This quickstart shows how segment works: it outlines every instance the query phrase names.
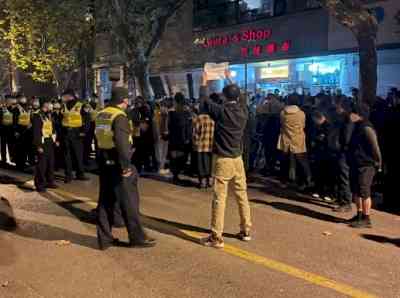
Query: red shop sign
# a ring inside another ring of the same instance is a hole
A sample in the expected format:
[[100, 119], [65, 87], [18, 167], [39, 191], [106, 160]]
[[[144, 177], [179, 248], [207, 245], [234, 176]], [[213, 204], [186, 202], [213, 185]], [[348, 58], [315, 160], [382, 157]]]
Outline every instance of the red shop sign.
[[199, 44], [205, 48], [212, 48], [222, 46], [226, 46], [237, 43], [243, 42], [268, 40], [272, 35], [272, 29], [248, 29], [240, 32], [236, 32], [231, 34], [222, 35], [210, 37], [197, 38], [195, 43]]

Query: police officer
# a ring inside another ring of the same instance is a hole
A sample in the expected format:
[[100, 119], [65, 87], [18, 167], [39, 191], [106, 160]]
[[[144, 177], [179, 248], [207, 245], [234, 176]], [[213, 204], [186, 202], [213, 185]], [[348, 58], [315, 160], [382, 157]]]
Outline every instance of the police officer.
[[131, 131], [128, 118], [125, 111], [128, 107], [128, 100], [126, 94], [114, 94], [113, 99], [110, 105], [99, 113], [96, 119], [96, 128], [95, 133], [98, 144], [98, 158], [100, 173], [100, 192], [97, 210], [97, 229], [99, 249], [104, 250], [119, 242], [114, 239], [111, 231], [114, 223], [114, 210], [120, 208], [121, 214], [124, 222], [127, 228], [129, 239], [129, 247], [151, 247], [155, 245], [155, 240], [147, 237], [140, 222], [139, 213], [139, 195], [137, 187], [138, 179], [138, 175], [134, 166], [130, 164], [131, 156], [131, 148], [130, 135]]
[[22, 95], [18, 95], [17, 98], [18, 103], [17, 108], [17, 116], [18, 114], [16, 137], [16, 166], [17, 170], [24, 171], [27, 163], [29, 150], [27, 150], [31, 144], [30, 134], [31, 124], [31, 117], [30, 112], [28, 108], [27, 98]]
[[0, 101], [0, 160], [1, 166], [5, 166], [7, 163], [6, 143], [5, 128], [4, 130], [3, 121], [3, 113], [6, 108], [6, 100], [3, 98], [1, 98]]
[[83, 105], [76, 97], [72, 90], [66, 90], [62, 96], [63, 103], [62, 114], [62, 119], [61, 140], [65, 163], [65, 183], [70, 183], [73, 178], [73, 164], [76, 164], [76, 179], [84, 181], [88, 180], [85, 176], [83, 164], [83, 143], [82, 138], [85, 134], [83, 122]]
[[56, 133], [49, 108], [49, 102], [43, 101], [40, 112], [34, 113], [32, 119], [33, 141], [37, 156], [37, 161], [35, 169], [35, 176], [34, 181], [37, 192], [45, 192], [47, 188], [58, 188], [54, 181], [54, 147], [59, 144], [56, 141]]
[[2, 120], [3, 130], [5, 139], [4, 146], [2, 143], [2, 156], [5, 156], [5, 161], [6, 163], [7, 149], [11, 162], [15, 162], [15, 152], [16, 138], [17, 130], [16, 132], [18, 116], [17, 101], [15, 96], [11, 96], [7, 96], [7, 102], [6, 106], [3, 110], [2, 116]]

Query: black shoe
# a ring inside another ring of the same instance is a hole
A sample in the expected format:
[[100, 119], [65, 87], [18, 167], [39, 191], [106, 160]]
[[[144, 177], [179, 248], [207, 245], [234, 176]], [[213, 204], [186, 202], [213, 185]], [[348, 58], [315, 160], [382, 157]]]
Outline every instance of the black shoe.
[[173, 184], [178, 186], [182, 186], [183, 184], [182, 180], [178, 178], [173, 178], [172, 182]]
[[358, 212], [355, 216], [350, 219], [346, 221], [346, 223], [351, 224], [358, 221], [362, 220], [362, 213], [360, 212]]
[[59, 188], [58, 185], [57, 185], [53, 183], [54, 184], [48, 184], [47, 187], [49, 189], [58, 189]]
[[356, 221], [350, 224], [350, 227], [355, 228], [360, 228], [358, 229], [365, 228], [372, 228], [372, 223], [370, 219], [368, 218], [363, 218], [363, 219]]
[[81, 181], [88, 181], [91, 179], [83, 175], [81, 176], [77, 176], [76, 180]]
[[154, 247], [156, 244], [156, 240], [151, 238], [146, 238], [145, 240], [139, 241], [130, 242], [129, 247], [134, 248], [147, 248]]
[[332, 211], [335, 212], [342, 213], [351, 212], [352, 210], [352, 206], [349, 204], [343, 204], [345, 205], [340, 205], [333, 208]]
[[42, 193], [46, 193], [47, 192], [46, 188], [39, 188], [35, 190], [37, 191], [35, 192]]
[[107, 250], [108, 249], [113, 246], [122, 246], [122, 242], [118, 239], [116, 238], [115, 237], [111, 243], [103, 244], [102, 245], [99, 241], [99, 249], [103, 251]]

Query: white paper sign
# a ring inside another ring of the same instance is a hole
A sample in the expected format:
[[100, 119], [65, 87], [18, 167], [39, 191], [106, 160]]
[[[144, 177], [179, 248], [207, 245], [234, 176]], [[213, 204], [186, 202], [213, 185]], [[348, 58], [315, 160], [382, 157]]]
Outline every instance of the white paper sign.
[[204, 67], [204, 72], [205, 72], [207, 76], [207, 80], [211, 81], [225, 79], [225, 76], [226, 72], [229, 68], [229, 63], [227, 62], [225, 63], [206, 63]]

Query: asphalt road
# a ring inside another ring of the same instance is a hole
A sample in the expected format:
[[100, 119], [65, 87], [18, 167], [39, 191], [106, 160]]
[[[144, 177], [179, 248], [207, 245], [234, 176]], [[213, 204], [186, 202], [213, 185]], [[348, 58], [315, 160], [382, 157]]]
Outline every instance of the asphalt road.
[[[201, 191], [191, 187], [176, 187], [160, 179], [142, 178], [140, 182], [142, 220], [149, 234], [158, 239], [158, 245], [151, 249], [112, 248], [105, 252], [97, 250], [95, 229], [90, 211], [94, 206], [98, 194], [97, 177], [91, 176], [91, 182], [75, 182], [67, 187], [60, 182], [62, 189], [40, 195], [16, 184], [14, 180], [1, 177], [0, 194], [12, 206], [0, 208], [0, 215], [12, 212], [19, 226], [14, 230], [6, 231], [0, 217], [0, 284], [0, 297], [199, 297], [400, 297], [400, 216], [374, 211], [373, 218], [374, 228], [366, 230], [353, 230], [343, 223], [344, 219], [350, 218], [352, 214], [334, 214], [326, 203], [280, 188], [271, 181], [258, 180], [250, 185], [249, 194], [251, 201], [254, 230], [252, 243], [243, 243], [232, 236], [240, 229], [236, 203], [229, 199], [226, 215], [226, 248], [222, 251], [199, 246], [199, 239], [208, 233], [212, 193]], [[19, 182], [31, 180], [30, 176], [10, 171], [0, 171], [0, 176], [5, 175], [18, 178]], [[126, 240], [126, 232], [119, 228], [114, 235]]]

